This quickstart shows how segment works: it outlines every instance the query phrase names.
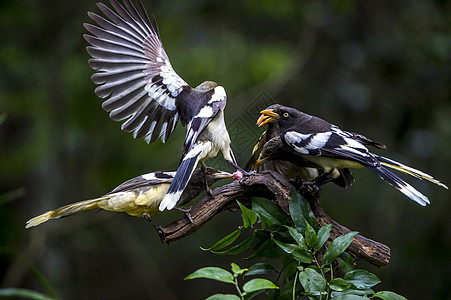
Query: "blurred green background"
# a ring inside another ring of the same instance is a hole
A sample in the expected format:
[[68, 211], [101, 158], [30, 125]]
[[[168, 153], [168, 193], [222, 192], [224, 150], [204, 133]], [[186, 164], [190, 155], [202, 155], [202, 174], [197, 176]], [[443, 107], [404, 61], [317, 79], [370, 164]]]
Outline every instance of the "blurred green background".
[[[65, 204], [102, 195], [129, 178], [155, 170], [176, 169], [186, 129], [179, 125], [167, 143], [156, 142], [150, 145], [120, 131], [120, 124], [111, 121], [95, 95], [86, 50], [83, 22], [90, 22], [86, 11], [98, 11], [93, 1], [4, 1], [0, 2], [0, 199], [0, 287], [21, 287], [46, 292], [20, 257], [32, 263], [64, 299], [203, 299], [216, 292], [228, 292], [226, 285], [203, 280], [183, 281], [184, 277], [198, 268], [213, 265], [228, 268], [231, 260], [246, 268], [254, 263], [237, 257], [222, 257], [203, 252], [198, 246], [209, 246], [241, 224], [239, 213], [222, 213], [194, 234], [170, 245], [162, 245], [155, 231], [145, 220], [122, 214], [95, 211], [46, 223], [34, 229], [24, 229], [25, 221], [38, 214]], [[165, 48], [177, 73], [194, 87], [208, 78], [225, 86], [228, 96], [226, 118], [235, 151], [242, 167], [250, 154], [251, 146], [262, 131], [254, 125], [260, 108], [275, 102], [291, 106], [324, 118], [344, 129], [359, 132], [389, 146], [382, 154], [418, 168], [451, 185], [451, 5], [450, 1], [224, 1], [144, 1], [144, 5], [157, 19]], [[367, 171], [355, 170], [356, 183], [346, 191], [331, 184], [323, 188], [321, 202], [328, 213], [342, 224], [391, 247], [392, 257], [388, 267], [381, 269], [359, 262], [357, 266], [378, 274], [382, 282], [375, 290], [392, 290], [411, 299], [451, 299], [451, 259], [450, 192], [433, 185], [408, 177], [411, 183], [430, 198], [431, 206], [420, 207]], [[163, 225], [182, 216], [179, 211], [153, 217], [155, 223]], [[211, 164], [232, 170], [218, 159]]]

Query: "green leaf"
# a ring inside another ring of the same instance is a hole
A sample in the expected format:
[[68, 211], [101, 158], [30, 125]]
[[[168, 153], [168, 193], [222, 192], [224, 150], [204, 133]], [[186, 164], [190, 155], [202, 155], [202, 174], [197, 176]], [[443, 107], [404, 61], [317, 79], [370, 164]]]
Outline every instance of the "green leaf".
[[24, 298], [38, 300], [51, 300], [55, 299], [55, 298], [47, 296], [33, 290], [18, 288], [1, 288], [0, 291], [0, 297], [5, 297]]
[[357, 295], [350, 294], [348, 295], [342, 295], [334, 296], [333, 299], [338, 300], [358, 300], [367, 299], [369, 298]]
[[338, 257], [341, 253], [345, 251], [352, 241], [353, 237], [358, 233], [356, 232], [349, 232], [349, 233], [338, 237], [334, 240], [332, 242], [328, 249], [326, 251], [323, 257], [323, 265], [326, 265], [332, 263], [334, 259]]
[[365, 270], [358, 270], [360, 269], [349, 272], [342, 278], [344, 279], [348, 282], [354, 285], [356, 288], [361, 289], [365, 289], [370, 288], [381, 282], [377, 276]]
[[274, 244], [272, 240], [270, 239], [268, 239], [251, 255], [246, 259], [255, 259], [265, 257], [267, 257], [272, 250], [274, 246]]
[[370, 298], [372, 298], [377, 297], [384, 300], [407, 300], [406, 298], [400, 295], [390, 291], [379, 291]]
[[216, 294], [207, 298], [206, 300], [240, 300], [240, 297], [236, 296], [238, 295], [230, 294]]
[[317, 291], [315, 292], [302, 292], [301, 294], [309, 297], [309, 299], [322, 299], [321, 296], [326, 296], [323, 298], [326, 298], [327, 293], [326, 291], [322, 291], [322, 292]]
[[341, 267], [345, 274], [354, 270], [354, 259], [349, 253], [345, 252], [344, 252], [340, 254], [338, 258], [338, 261]]
[[258, 218], [256, 213], [243, 205], [238, 201], [237, 202], [242, 212], [243, 220], [243, 225], [245, 229], [254, 225]]
[[243, 290], [248, 293], [260, 290], [269, 289], [278, 289], [278, 287], [272, 282], [266, 279], [259, 278], [255, 278], [247, 282], [243, 285]]
[[[269, 293], [273, 292], [277, 295], [276, 296], [272, 298], [269, 299], [274, 300], [289, 300], [293, 299], [293, 293], [294, 279], [287, 281], [285, 284], [281, 285], [280, 290], [270, 290]], [[300, 284], [296, 284], [296, 293], [295, 291], [296, 296], [300, 296], [300, 290], [302, 290], [302, 288]]]
[[299, 194], [295, 191], [294, 190], [292, 194], [290, 199], [289, 208], [290, 214], [296, 228], [299, 232], [304, 233], [305, 231], [305, 220], [301, 206], [301, 201], [304, 201], [303, 200]]
[[342, 278], [333, 278], [329, 283], [330, 290], [331, 289], [337, 291], [343, 291], [348, 289], [352, 287], [351, 283], [348, 282]]
[[350, 295], [363, 296], [371, 295], [375, 293], [372, 289], [364, 289], [360, 290], [358, 289], [354, 289], [352, 286], [352, 288], [340, 292], [338, 291], [333, 291], [331, 294], [333, 299], [338, 298], [336, 297], [341, 297]]
[[238, 276], [242, 274], [248, 270], [249, 269], [241, 269], [237, 264], [233, 263], [231, 263], [231, 267], [232, 271], [234, 274], [234, 275]]
[[235, 255], [241, 253], [249, 248], [252, 244], [254, 240], [255, 237], [252, 233], [252, 235], [242, 242], [227, 250], [223, 251], [211, 251], [212, 253], [220, 255]]
[[274, 239], [274, 241], [281, 249], [287, 253], [292, 255], [296, 260], [302, 263], [310, 263], [313, 261], [313, 257], [310, 253], [300, 246], [299, 245], [291, 244], [284, 243]]
[[[251, 293], [243, 292], [243, 294], [242, 292], [243, 300], [248, 300], [252, 299], [256, 297], [260, 294], [264, 293], [267, 290], [257, 290], [259, 291], [249, 292]], [[267, 291], [279, 291], [276, 289], [271, 289]]]
[[324, 244], [330, 236], [330, 233], [332, 228], [332, 224], [328, 224], [328, 225], [321, 227], [318, 232], [317, 237], [317, 241], [314, 247], [313, 246], [314, 250], [318, 251]]
[[244, 275], [245, 276], [259, 275], [272, 273], [273, 272], [277, 272], [274, 267], [270, 264], [266, 263], [257, 263], [253, 265], [252, 265]]
[[217, 242], [211, 247], [207, 249], [205, 249], [201, 247], [200, 248], [205, 251], [216, 251], [222, 249], [226, 247], [235, 241], [239, 236], [241, 232], [239, 229], [237, 229], [228, 235]]
[[316, 245], [317, 241], [317, 236], [315, 231], [313, 227], [307, 222], [306, 221], [305, 227], [306, 225], [305, 232], [305, 236], [307, 245], [311, 248], [312, 248]]
[[311, 268], [305, 268], [299, 275], [299, 280], [304, 289], [306, 293], [313, 292], [321, 292], [326, 291], [327, 285], [327, 283], [324, 277], [319, 273], [315, 270]]
[[301, 270], [298, 269], [299, 263], [299, 262], [292, 257], [291, 256], [289, 257], [293, 260], [290, 262], [286, 257], [284, 260], [283, 267], [284, 267], [283, 272], [284, 278], [283, 276], [284, 281], [288, 281], [294, 279], [294, 278]]
[[285, 223], [289, 218], [280, 208], [279, 206], [272, 201], [266, 199], [260, 198], [254, 198], [252, 201], [252, 209], [258, 214], [263, 216], [268, 219], [270, 219], [273, 225], [280, 225]]
[[272, 226], [273, 225], [273, 221], [265, 215], [260, 212], [257, 212], [258, 217], [260, 218], [261, 224], [261, 229], [264, 230], [267, 228]]
[[290, 234], [296, 243], [300, 246], [308, 250], [305, 240], [302, 234], [296, 229], [292, 227], [288, 226], [283, 226], [287, 228]]
[[206, 267], [200, 269], [185, 277], [185, 280], [201, 278], [211, 279], [227, 283], [231, 283], [235, 285], [234, 278], [234, 276], [229, 272], [221, 268], [215, 267]]
[[315, 217], [307, 200], [306, 200], [298, 193], [295, 190], [291, 196], [289, 208], [291, 217], [297, 230], [304, 234], [306, 226], [304, 222], [308, 222], [315, 230], [318, 230], [319, 226]]

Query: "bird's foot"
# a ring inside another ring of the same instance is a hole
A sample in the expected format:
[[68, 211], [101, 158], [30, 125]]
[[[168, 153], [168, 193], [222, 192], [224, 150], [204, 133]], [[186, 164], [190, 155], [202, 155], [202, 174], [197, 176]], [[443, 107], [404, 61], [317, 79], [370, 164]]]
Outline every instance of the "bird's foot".
[[248, 171], [241, 170], [237, 170], [236, 172], [232, 174], [232, 179], [233, 177], [234, 181], [241, 181], [245, 176], [249, 176], [256, 175], [257, 173], [257, 171], [253, 170], [248, 172]]
[[303, 180], [298, 176], [294, 179], [289, 180], [289, 181], [295, 188], [304, 198], [308, 200], [312, 199], [313, 200], [319, 198], [320, 188], [317, 182], [316, 178], [313, 180]]
[[315, 186], [319, 187], [329, 182], [335, 180], [333, 179], [335, 178], [328, 176], [332, 174], [333, 170], [332, 171], [326, 172], [320, 175], [313, 180]]
[[185, 209], [177, 207], [174, 208], [176, 209], [183, 212], [190, 222], [191, 223], [195, 225], [196, 227], [197, 225], [193, 220], [191, 215], [191, 211], [192, 207], [190, 206], [189, 208]]
[[212, 189], [207, 185], [206, 188], [206, 193], [212, 197], [215, 197], [215, 195]]
[[161, 226], [156, 226], [152, 221], [150, 218], [150, 215], [146, 213], [144, 213], [143, 216], [144, 219], [150, 223], [160, 237], [160, 240], [163, 241], [164, 235], [163, 231]]
[[238, 170], [232, 174], [232, 177], [234, 181], [238, 181], [242, 179], [244, 175], [243, 174], [241, 171]]

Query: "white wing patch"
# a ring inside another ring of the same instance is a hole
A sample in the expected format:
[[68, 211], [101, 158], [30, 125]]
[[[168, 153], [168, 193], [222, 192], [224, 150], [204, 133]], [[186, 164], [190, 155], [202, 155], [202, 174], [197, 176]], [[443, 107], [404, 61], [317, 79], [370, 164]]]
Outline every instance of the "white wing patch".
[[334, 125], [331, 129], [334, 133], [342, 137], [345, 142], [345, 144], [341, 145], [336, 145], [338, 146], [342, 149], [349, 152], [354, 153], [361, 156], [366, 157], [370, 156], [368, 148], [360, 142], [354, 139], [351, 135]]
[[226, 98], [226, 94], [225, 89], [221, 86], [217, 86], [216, 88], [215, 86], [214, 92], [211, 99], [208, 102], [208, 104], [210, 104], [217, 101], [221, 101], [225, 99]]
[[177, 75], [170, 64], [169, 60], [165, 59], [163, 65], [161, 65], [159, 74], [162, 78], [161, 83], [165, 85], [170, 94], [165, 93], [165, 89], [157, 83], [151, 81], [145, 86], [145, 90], [147, 91], [149, 96], [157, 102], [164, 107], [169, 110], [176, 110], [175, 99], [182, 90], [187, 83]]
[[165, 139], [167, 127], [168, 123], [166, 122], [165, 121], [162, 125], [161, 130], [159, 135], [159, 139], [160, 137], [162, 141], [164, 144], [166, 141]]
[[[313, 134], [303, 134], [293, 131], [288, 131], [284, 136], [286, 142], [294, 148], [294, 150], [302, 154], [309, 154], [310, 150], [319, 150], [324, 147], [329, 140], [330, 136], [331, 136], [332, 132], [325, 132]], [[310, 139], [307, 144], [303, 148], [297, 145], [307, 140]]]
[[214, 113], [212, 107], [210, 106], [204, 106], [199, 112], [196, 116], [196, 118], [208, 118], [212, 117]]
[[[149, 181], [157, 179], [163, 179], [155, 176], [155, 172], [151, 172], [153, 173], [148, 173], [140, 176], [146, 180], [150, 180]], [[159, 172], [169, 176], [174, 177], [176, 173], [175, 171], [173, 172]], [[163, 178], [166, 180], [167, 180], [167, 178]]]
[[357, 141], [354, 139], [346, 137], [344, 137], [345, 143], [346, 141], [346, 146], [351, 147], [356, 149], [360, 149], [365, 151], [365, 152], [369, 150], [363, 145], [363, 144], [358, 141]]
[[[198, 155], [204, 152], [208, 153], [211, 149], [211, 142], [205, 141], [207, 142], [199, 142], [194, 145], [194, 146], [187, 154], [184, 158], [184, 160], [189, 159]], [[204, 157], [199, 157], [199, 160], [203, 158]]]
[[331, 127], [331, 131], [337, 134], [342, 137], [346, 138], [347, 137], [352, 137], [347, 133], [345, 132], [335, 125], [332, 125]]
[[181, 91], [183, 87], [184, 86], [188, 84], [173, 70], [173, 69], [168, 59], [165, 59], [164, 63], [166, 63], [160, 67], [160, 75], [163, 79], [163, 84], [165, 84], [173, 97], [175, 98]]
[[348, 152], [353, 153], [359, 156], [366, 157], [370, 156], [369, 151], [364, 145], [357, 141], [351, 138], [344, 137], [344, 142], [345, 140], [346, 144], [340, 145], [340, 148]]
[[324, 132], [315, 134], [305, 148], [309, 150], [314, 150], [323, 148], [329, 140], [330, 136], [331, 136], [332, 132], [328, 131], [330, 132]]
[[171, 97], [172, 96], [167, 95], [162, 87], [152, 82], [148, 83], [144, 88], [148, 93], [149, 97], [150, 97], [164, 107], [169, 110], [174, 110], [176, 109], [175, 102], [175, 98]]
[[285, 133], [284, 138], [287, 143], [291, 145], [292, 144], [299, 143], [306, 139], [310, 138], [311, 134], [303, 134], [293, 131], [289, 131]]

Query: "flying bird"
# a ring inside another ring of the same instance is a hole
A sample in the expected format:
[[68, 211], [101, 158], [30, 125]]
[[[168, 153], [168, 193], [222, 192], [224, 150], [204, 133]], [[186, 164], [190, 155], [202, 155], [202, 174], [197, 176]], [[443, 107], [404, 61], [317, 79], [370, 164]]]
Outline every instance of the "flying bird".
[[[26, 228], [36, 226], [51, 219], [55, 219], [64, 217], [88, 210], [99, 209], [116, 212], [124, 212], [132, 216], [136, 216], [143, 217], [148, 220], [153, 215], [160, 212], [158, 208], [170, 185], [174, 179], [176, 172], [158, 171], [139, 176], [123, 183], [107, 194], [101, 197], [69, 204], [45, 213], [31, 219], [26, 223]], [[232, 177], [232, 174], [211, 168], [207, 168], [205, 172], [198, 169], [194, 172], [188, 185], [180, 199], [179, 206], [187, 203], [201, 193], [205, 188], [205, 181], [211, 184], [220, 179]]]
[[370, 145], [379, 148], [386, 148], [381, 144], [373, 141], [362, 135], [342, 130], [338, 127], [322, 119], [299, 111], [293, 108], [276, 104], [264, 109], [256, 123], [260, 126], [269, 123], [276, 123], [280, 128], [280, 137], [282, 144], [280, 148], [273, 146], [277, 143], [270, 143], [268, 149], [263, 148], [259, 158], [263, 161], [276, 157], [272, 152], [276, 151], [277, 157], [295, 162], [299, 160], [308, 160], [327, 173], [346, 168], [366, 168], [397, 189], [412, 200], [423, 206], [430, 203], [428, 198], [399, 177], [386, 168], [390, 168], [418, 178], [427, 180], [447, 189], [447, 186], [425, 173], [390, 159], [371, 153], [366, 146]]
[[[175, 72], [163, 47], [155, 19], [151, 20], [140, 1], [136, 7], [130, 0], [124, 0], [125, 7], [115, 0], [111, 0], [112, 9], [102, 3], [96, 4], [105, 17], [89, 11], [88, 16], [98, 25], [84, 24], [85, 28], [92, 34], [85, 34], [84, 38], [93, 46], [87, 46], [87, 51], [92, 57], [88, 63], [96, 72], [92, 77], [93, 82], [99, 86], [94, 90], [98, 97], [104, 100], [102, 106], [114, 121], [122, 121], [122, 131], [133, 133], [134, 138], [144, 138], [148, 144], [159, 138], [165, 143], [176, 127], [179, 120], [187, 129], [181, 160], [173, 182], [159, 208], [160, 210], [171, 209], [176, 205], [194, 170], [199, 163], [205, 169], [205, 160], [221, 152], [225, 160], [238, 169], [244, 172], [237, 164], [230, 146], [230, 139], [224, 120], [224, 110], [227, 99], [225, 89], [213, 81], [206, 81], [194, 88], [189, 85]], [[243, 174], [237, 174], [238, 179]]]

